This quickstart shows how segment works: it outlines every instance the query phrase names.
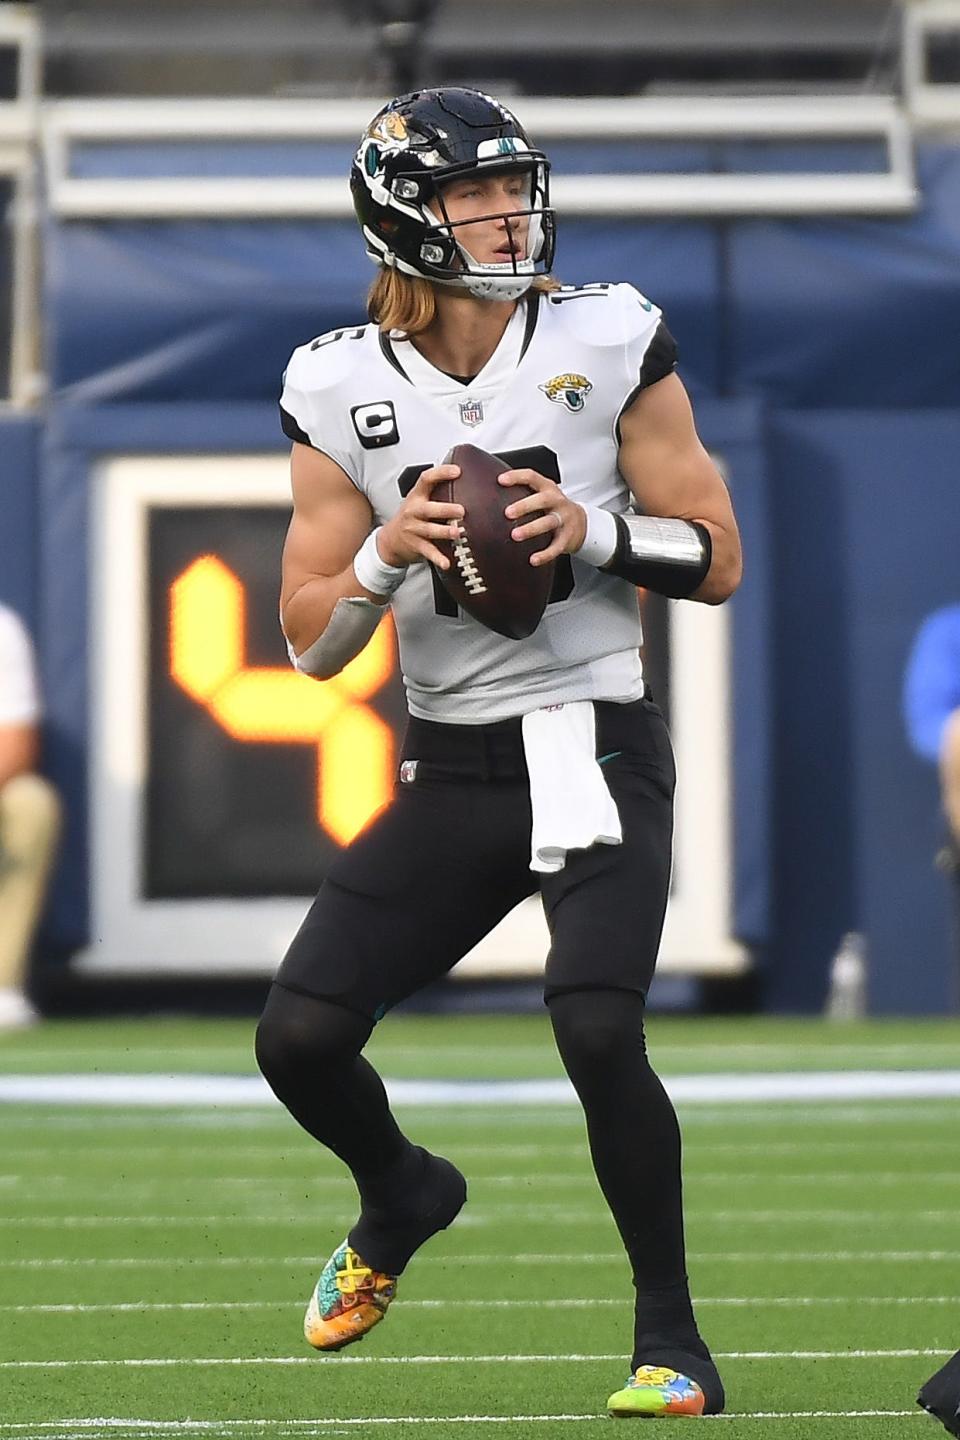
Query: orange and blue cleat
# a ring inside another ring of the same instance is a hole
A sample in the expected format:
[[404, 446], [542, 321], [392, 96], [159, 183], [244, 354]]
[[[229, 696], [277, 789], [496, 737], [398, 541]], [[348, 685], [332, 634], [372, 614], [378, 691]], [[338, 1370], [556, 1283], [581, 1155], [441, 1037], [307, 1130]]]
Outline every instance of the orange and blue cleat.
[[705, 1396], [700, 1386], [688, 1377], [670, 1368], [648, 1364], [638, 1367], [622, 1389], [611, 1395], [608, 1401], [608, 1414], [615, 1418], [651, 1418], [681, 1416], [702, 1416], [705, 1408]]
[[397, 1277], [370, 1269], [345, 1240], [327, 1262], [316, 1285], [304, 1318], [305, 1339], [317, 1350], [335, 1351], [360, 1339], [382, 1319], [397, 1290]]

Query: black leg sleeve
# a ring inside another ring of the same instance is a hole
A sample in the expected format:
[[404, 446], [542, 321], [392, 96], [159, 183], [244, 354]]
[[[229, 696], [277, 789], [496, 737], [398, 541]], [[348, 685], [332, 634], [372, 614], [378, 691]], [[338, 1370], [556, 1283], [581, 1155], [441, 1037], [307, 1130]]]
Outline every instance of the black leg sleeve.
[[275, 984], [271, 989], [256, 1035], [256, 1056], [262, 1072], [278, 1098], [307, 1132], [339, 1157], [357, 1178], [395, 1165], [411, 1147], [393, 1118], [381, 1079], [360, 1053], [372, 1030], [372, 1022], [360, 1014], [312, 996], [296, 993]]
[[638, 993], [616, 990], [583, 990], [554, 995], [548, 1003], [558, 1049], [584, 1109], [593, 1164], [627, 1252], [637, 1293], [633, 1365], [650, 1362], [672, 1365], [697, 1379], [707, 1393], [709, 1410], [722, 1409], [723, 1391], [706, 1347], [698, 1333], [689, 1296], [683, 1233], [680, 1130], [672, 1102], [648, 1061], [643, 1026], [644, 1001]]
[[451, 1163], [412, 1144], [396, 1125], [381, 1078], [359, 1052], [372, 1030], [372, 1022], [354, 1011], [273, 984], [256, 1036], [257, 1061], [272, 1090], [304, 1129], [346, 1163], [358, 1186], [362, 1213], [348, 1236], [351, 1244], [368, 1264], [389, 1274], [400, 1274], [415, 1251], [433, 1234], [450, 1224], [464, 1203], [467, 1190], [462, 1175]]

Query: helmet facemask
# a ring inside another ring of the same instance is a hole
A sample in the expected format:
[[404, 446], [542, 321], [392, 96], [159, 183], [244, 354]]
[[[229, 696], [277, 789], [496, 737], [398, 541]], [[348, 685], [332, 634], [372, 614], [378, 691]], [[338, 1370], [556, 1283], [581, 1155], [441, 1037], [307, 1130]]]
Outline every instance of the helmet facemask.
[[[546, 197], [546, 167], [543, 163], [524, 166], [478, 168], [461, 176], [444, 175], [442, 184], [436, 187], [432, 205], [426, 206], [427, 215], [434, 214], [434, 225], [425, 236], [421, 251], [425, 262], [442, 265], [448, 274], [434, 277], [436, 283], [463, 289], [477, 298], [495, 300], [516, 300], [527, 291], [537, 271], [537, 263], [544, 250], [544, 217]], [[456, 219], [450, 217], [444, 191], [458, 179], [482, 178], [489, 173], [517, 175], [524, 182], [519, 207]], [[482, 261], [472, 252], [470, 240], [473, 226], [504, 220], [503, 238], [508, 250], [502, 261]]]

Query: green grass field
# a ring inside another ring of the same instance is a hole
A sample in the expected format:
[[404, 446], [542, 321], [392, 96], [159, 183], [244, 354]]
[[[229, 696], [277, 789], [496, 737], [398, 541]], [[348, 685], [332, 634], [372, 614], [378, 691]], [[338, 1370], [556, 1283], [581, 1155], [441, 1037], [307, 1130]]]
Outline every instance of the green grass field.
[[[4, 1143], [0, 1191], [1, 1440], [58, 1440], [70, 1436], [147, 1440], [180, 1432], [212, 1437], [429, 1436], [610, 1436], [603, 1403], [625, 1377], [631, 1326], [629, 1287], [616, 1235], [590, 1172], [578, 1110], [569, 1106], [457, 1106], [403, 1109], [401, 1117], [412, 1137], [451, 1156], [468, 1174], [472, 1198], [460, 1221], [415, 1258], [386, 1323], [341, 1356], [317, 1357], [301, 1341], [301, 1314], [319, 1265], [355, 1216], [353, 1185], [277, 1107], [69, 1107], [28, 1103], [0, 1106]], [[945, 1433], [913, 1406], [918, 1385], [960, 1341], [960, 1100], [878, 1100], [683, 1105], [690, 1273], [701, 1323], [726, 1379], [730, 1412], [711, 1424], [731, 1440], [762, 1436], [885, 1440]], [[662, 1074], [960, 1068], [960, 1025], [946, 1022], [828, 1026], [815, 1022], [652, 1020], [651, 1051]], [[252, 1023], [155, 1020], [52, 1024], [0, 1041], [0, 1075], [174, 1072], [252, 1074]], [[548, 1078], [561, 1074], [544, 1017], [419, 1019], [401, 1016], [384, 1023], [369, 1052], [384, 1073], [396, 1078]]]

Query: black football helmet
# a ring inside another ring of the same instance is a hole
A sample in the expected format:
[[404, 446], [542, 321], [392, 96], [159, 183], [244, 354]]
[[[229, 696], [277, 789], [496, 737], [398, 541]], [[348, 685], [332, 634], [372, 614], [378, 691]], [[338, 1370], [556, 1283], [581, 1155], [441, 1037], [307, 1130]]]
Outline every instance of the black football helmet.
[[[375, 116], [363, 137], [351, 168], [350, 189], [369, 255], [380, 265], [446, 285], [459, 287], [482, 299], [517, 299], [527, 290], [535, 274], [550, 271], [555, 247], [555, 217], [549, 206], [549, 162], [543, 153], [532, 148], [520, 124], [507, 108], [481, 92], [460, 87], [416, 91], [393, 100]], [[451, 226], [443, 201], [442, 186], [451, 180], [474, 174], [498, 174], [508, 171], [522, 173], [528, 186], [528, 206], [511, 214], [528, 217], [528, 236], [523, 259], [515, 252], [503, 263], [480, 263], [469, 253], [469, 241], [458, 237], [473, 221]], [[434, 200], [441, 216], [429, 205]]]

